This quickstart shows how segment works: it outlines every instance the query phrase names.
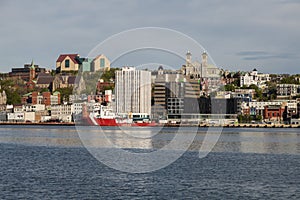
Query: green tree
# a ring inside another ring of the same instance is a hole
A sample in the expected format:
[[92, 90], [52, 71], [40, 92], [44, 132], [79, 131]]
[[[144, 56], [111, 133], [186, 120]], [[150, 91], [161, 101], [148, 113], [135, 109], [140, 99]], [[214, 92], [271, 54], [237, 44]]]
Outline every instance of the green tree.
[[40, 93], [47, 92], [49, 92], [49, 89], [47, 88], [43, 88], [39, 90]]
[[236, 86], [232, 84], [228, 84], [224, 86], [225, 91], [234, 91], [236, 87], [234, 87]]
[[101, 79], [105, 80], [103, 81], [106, 82], [110, 82], [111, 78], [113, 80], [115, 80], [115, 71], [119, 70], [119, 68], [112, 68], [108, 71], [103, 72], [103, 75], [102, 73]]
[[240, 81], [241, 80], [238, 79], [234, 80], [232, 84], [236, 86], [236, 87], [240, 87]]
[[237, 118], [238, 118], [238, 122], [241, 123], [247, 123], [251, 122], [251, 116], [249, 115], [238, 115]]
[[262, 119], [263, 119], [261, 115], [257, 115], [256, 118], [257, 121], [262, 121]]
[[21, 96], [25, 91], [21, 89], [19, 89], [20, 87], [23, 88], [25, 87], [22, 85], [18, 86], [17, 84], [20, 84], [20, 82], [19, 80], [15, 80], [15, 81], [11, 79], [2, 79], [4, 80], [0, 80], [1, 90], [2, 91], [0, 92], [5, 91], [7, 98], [7, 104], [13, 104], [11, 105], [20, 104], [21, 102]]
[[56, 91], [60, 92], [61, 102], [62, 104], [65, 100], [66, 101], [68, 102], [69, 101], [69, 97], [72, 93], [73, 95], [73, 87], [69, 87], [65, 88], [58, 88]]
[[285, 77], [280, 80], [280, 84], [299, 84], [299, 83], [295, 78], [295, 76], [287, 76], [289, 77]]
[[268, 100], [273, 100], [277, 98], [277, 88], [276, 83], [272, 82], [267, 82], [266, 84], [268, 89], [267, 90]]
[[21, 104], [21, 96], [17, 91], [13, 90], [8, 90], [6, 91], [7, 99], [7, 104], [13, 105], [20, 104]]

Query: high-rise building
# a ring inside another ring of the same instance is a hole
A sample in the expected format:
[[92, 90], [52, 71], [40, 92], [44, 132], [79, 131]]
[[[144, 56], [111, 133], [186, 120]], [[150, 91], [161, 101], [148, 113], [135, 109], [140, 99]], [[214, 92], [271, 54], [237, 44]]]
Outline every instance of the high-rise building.
[[176, 71], [171, 72], [168, 70], [164, 70], [162, 66], [160, 66], [157, 73], [154, 83], [154, 97], [153, 95], [154, 103], [152, 109], [153, 119], [164, 119], [165, 116], [174, 115], [179, 118], [184, 109], [184, 99], [188, 98], [196, 99], [200, 97], [200, 88], [201, 90], [200, 80], [192, 79], [188, 76], [183, 76], [180, 72]]
[[137, 70], [133, 67], [123, 67], [121, 71], [116, 71], [115, 88], [116, 113], [144, 113], [151, 114], [151, 72], [142, 70]]
[[154, 85], [154, 92], [153, 96], [154, 104], [152, 108], [152, 112], [154, 120], [155, 119], [164, 119], [167, 115], [169, 102], [175, 102], [175, 100], [167, 100], [170, 98], [176, 99], [180, 98], [181, 99], [181, 101], [184, 96], [184, 82], [183, 84], [184, 79], [182, 75], [175, 71], [164, 70], [162, 66], [161, 65], [158, 69], [157, 74], [155, 78]]

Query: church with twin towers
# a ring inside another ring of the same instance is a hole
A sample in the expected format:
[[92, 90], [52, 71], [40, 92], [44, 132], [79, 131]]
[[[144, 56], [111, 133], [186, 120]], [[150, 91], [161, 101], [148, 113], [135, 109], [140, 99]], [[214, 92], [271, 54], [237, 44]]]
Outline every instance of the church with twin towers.
[[202, 79], [220, 78], [220, 69], [217, 67], [211, 64], [208, 64], [208, 54], [205, 52], [202, 53], [201, 58], [202, 58], [201, 62], [192, 60], [192, 55], [190, 51], [189, 50], [186, 54], [186, 61], [185, 65], [182, 66], [181, 71], [182, 69], [182, 74], [186, 76], [190, 76], [190, 78], [195, 79], [199, 79], [204, 78]]
[[194, 62], [192, 59], [192, 55], [190, 51], [189, 50], [186, 54], [186, 62], [182, 67], [181, 69], [181, 73], [190, 80], [196, 80], [201, 84], [201, 88], [200, 95], [204, 95], [206, 96], [210, 94], [212, 92], [218, 91], [220, 89], [221, 81], [221, 71], [217, 66], [208, 63], [208, 54], [204, 51], [201, 55], [201, 60], [200, 62], [196, 60]]

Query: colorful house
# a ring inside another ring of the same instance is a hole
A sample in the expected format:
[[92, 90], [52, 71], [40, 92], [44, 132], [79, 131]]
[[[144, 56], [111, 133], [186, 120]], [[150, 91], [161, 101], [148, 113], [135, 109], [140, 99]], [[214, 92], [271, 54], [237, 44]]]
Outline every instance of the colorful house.
[[79, 54], [61, 54], [58, 58], [56, 62], [56, 71], [59, 72], [65, 72], [78, 71], [80, 63], [79, 58]]
[[92, 62], [92, 71], [109, 71], [110, 69], [110, 62], [106, 56], [102, 54], [101, 54], [95, 58]]

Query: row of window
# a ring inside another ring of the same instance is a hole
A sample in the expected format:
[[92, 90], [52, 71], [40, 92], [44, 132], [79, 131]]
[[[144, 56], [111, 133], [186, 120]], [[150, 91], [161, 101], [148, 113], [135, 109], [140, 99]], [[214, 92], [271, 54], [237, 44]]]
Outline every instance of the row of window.
[[[104, 68], [105, 66], [105, 60], [106, 59], [102, 58], [100, 60], [100, 68]], [[67, 59], [65, 61], [65, 68], [69, 68], [70, 66], [70, 61], [71, 60]]]
[[267, 113], [267, 117], [275, 117], [275, 116], [279, 117], [281, 115], [278, 113], [271, 112], [273, 113]]

